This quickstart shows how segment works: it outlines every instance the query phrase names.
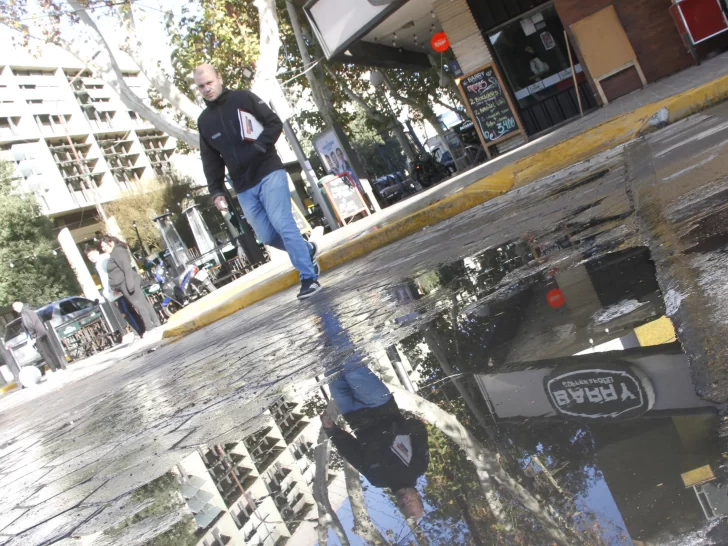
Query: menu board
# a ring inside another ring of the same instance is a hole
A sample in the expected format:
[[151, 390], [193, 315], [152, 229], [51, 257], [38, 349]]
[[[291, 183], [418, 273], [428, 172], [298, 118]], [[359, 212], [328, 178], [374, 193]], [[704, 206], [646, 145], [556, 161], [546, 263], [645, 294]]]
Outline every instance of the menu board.
[[473, 118], [480, 132], [485, 145], [492, 144], [514, 134], [522, 131], [513, 107], [502, 84], [495, 67], [491, 64], [460, 79], [459, 84]]
[[368, 214], [368, 210], [360, 194], [354, 185], [349, 175], [345, 173], [335, 178], [324, 181], [323, 185], [327, 195], [339, 219], [342, 223], [346, 224], [347, 220], [363, 212]]

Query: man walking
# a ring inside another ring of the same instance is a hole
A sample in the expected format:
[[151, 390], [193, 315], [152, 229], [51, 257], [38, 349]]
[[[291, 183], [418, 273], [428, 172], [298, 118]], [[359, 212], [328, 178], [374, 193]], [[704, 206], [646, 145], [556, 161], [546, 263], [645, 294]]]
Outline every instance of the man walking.
[[[248, 90], [231, 90], [224, 88], [221, 77], [212, 65], [202, 64], [195, 69], [194, 78], [207, 106], [198, 119], [201, 157], [210, 195], [219, 211], [227, 211], [224, 193], [225, 171], [226, 166], [246, 218], [263, 244], [286, 251], [294, 267], [299, 271], [301, 286], [298, 299], [309, 298], [321, 288], [318, 281], [319, 267], [315, 259], [317, 244], [304, 240], [293, 218], [287, 175], [274, 146], [282, 131], [282, 122], [263, 100]], [[261, 132], [252, 137], [257, 132], [250, 116], [260, 124]], [[243, 131], [241, 119], [252, 122]]]
[[30, 338], [35, 340], [35, 346], [46, 364], [50, 369], [47, 375], [51, 375], [58, 371], [65, 370], [66, 368], [65, 364], [56, 353], [49, 339], [43, 323], [36, 312], [29, 305], [19, 301], [15, 301], [12, 305], [13, 310], [20, 315], [23, 327]]

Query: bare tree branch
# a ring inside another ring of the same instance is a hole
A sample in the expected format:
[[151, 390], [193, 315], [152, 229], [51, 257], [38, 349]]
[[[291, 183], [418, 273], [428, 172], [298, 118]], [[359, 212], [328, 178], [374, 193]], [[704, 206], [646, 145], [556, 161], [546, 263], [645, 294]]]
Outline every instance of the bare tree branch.
[[159, 67], [158, 63], [151, 56], [151, 49], [143, 44], [136, 26], [132, 2], [120, 5], [117, 9], [117, 13], [126, 31], [122, 50], [130, 56], [160, 95], [182, 114], [192, 120], [196, 120], [202, 112], [202, 108], [191, 100], [178, 89]]
[[297, 11], [295, 6], [290, 0], [286, 0], [286, 5], [290, 21], [303, 63], [306, 77], [309, 83], [313, 99], [319, 112], [327, 126], [331, 126], [336, 122], [333, 97], [331, 91], [323, 79], [321, 69], [311, 67], [313, 64], [303, 34]]
[[100, 51], [100, 55], [95, 58], [84, 53], [72, 43], [57, 37], [54, 43], [72, 54], [91, 68], [94, 73], [101, 78], [115, 90], [124, 104], [130, 109], [136, 112], [159, 129], [184, 142], [194, 148], [199, 148], [199, 135], [194, 132], [168, 120], [147, 104], [127, 86], [123, 74], [110, 46], [103, 36], [95, 22], [86, 11], [84, 6], [77, 0], [67, 0], [76, 13], [82, 23], [92, 30], [95, 36], [94, 40]]

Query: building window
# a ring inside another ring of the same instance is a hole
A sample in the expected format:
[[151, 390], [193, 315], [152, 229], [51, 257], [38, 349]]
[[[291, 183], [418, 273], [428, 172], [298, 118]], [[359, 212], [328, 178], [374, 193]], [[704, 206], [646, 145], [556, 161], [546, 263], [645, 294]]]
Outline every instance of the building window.
[[17, 136], [17, 126], [21, 118], [5, 117], [0, 117], [0, 136], [7, 137]]
[[43, 104], [43, 99], [30, 99], [26, 100], [27, 105], [28, 104]]
[[70, 122], [71, 116], [67, 115], [62, 116], [54, 115], [43, 114], [41, 115], [36, 115], [34, 116], [36, 123], [40, 129], [47, 128], [55, 131], [58, 126], [62, 126]]
[[568, 52], [562, 23], [554, 7], [550, 5], [521, 19], [508, 23], [488, 35], [499, 64], [521, 107], [525, 108], [563, 90], [562, 80], [568, 85], [573, 85]]
[[19, 87], [21, 89], [28, 90], [32, 90], [36, 89], [36, 85], [34, 84], [20, 84]]

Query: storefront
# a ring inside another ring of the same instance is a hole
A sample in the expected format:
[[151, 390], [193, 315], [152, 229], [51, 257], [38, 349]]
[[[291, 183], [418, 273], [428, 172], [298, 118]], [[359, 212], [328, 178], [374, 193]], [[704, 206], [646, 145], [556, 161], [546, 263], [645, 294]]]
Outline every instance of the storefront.
[[[500, 75], [502, 84], [526, 135], [533, 137], [624, 95], [690, 66], [695, 62], [684, 42], [671, 14], [672, 0], [350, 0], [345, 3], [335, 0], [307, 0], [307, 14], [328, 58], [363, 65], [411, 69], [431, 67], [434, 60], [429, 38], [443, 30], [449, 38], [450, 52], [463, 74], [471, 74], [493, 63]], [[519, 139], [510, 139], [508, 147], [518, 143]]]
[[[528, 135], [540, 133], [579, 115], [579, 106], [564, 29], [555, 7], [550, 2], [533, 7], [529, 4], [539, 4], [538, 0], [513, 2], [491, 0], [490, 2], [471, 2], [471, 10], [479, 27], [486, 37], [494, 58], [517, 104], [521, 120]], [[596, 107], [597, 103], [573, 49], [571, 55], [574, 65], [583, 110], [587, 111]], [[519, 4], [531, 9], [513, 16], [509, 16]]]

